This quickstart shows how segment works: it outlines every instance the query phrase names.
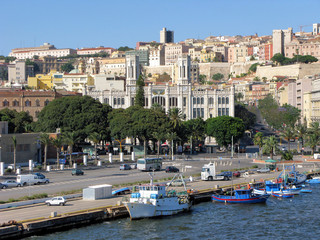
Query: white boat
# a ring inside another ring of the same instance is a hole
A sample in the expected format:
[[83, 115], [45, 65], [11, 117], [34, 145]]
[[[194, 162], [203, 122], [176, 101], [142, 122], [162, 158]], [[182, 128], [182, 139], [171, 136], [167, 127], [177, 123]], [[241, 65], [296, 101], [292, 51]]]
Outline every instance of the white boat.
[[150, 173], [151, 179], [150, 184], [143, 185], [139, 186], [139, 192], [131, 194], [131, 197], [129, 201], [124, 203], [126, 207], [129, 212], [131, 220], [136, 219], [156, 217], [163, 216], [173, 215], [182, 212], [190, 210], [191, 206], [187, 192], [184, 194], [178, 194], [173, 190], [167, 192], [165, 184], [153, 184], [152, 177]]

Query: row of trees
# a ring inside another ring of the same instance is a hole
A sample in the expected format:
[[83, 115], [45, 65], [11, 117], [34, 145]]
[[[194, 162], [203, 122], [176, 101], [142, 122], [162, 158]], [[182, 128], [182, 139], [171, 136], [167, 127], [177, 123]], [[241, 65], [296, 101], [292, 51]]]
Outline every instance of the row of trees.
[[308, 63], [317, 62], [318, 60], [318, 59], [310, 55], [296, 55], [292, 58], [288, 58], [284, 56], [280, 53], [276, 53], [271, 59], [272, 61], [281, 65], [287, 65], [295, 63]]

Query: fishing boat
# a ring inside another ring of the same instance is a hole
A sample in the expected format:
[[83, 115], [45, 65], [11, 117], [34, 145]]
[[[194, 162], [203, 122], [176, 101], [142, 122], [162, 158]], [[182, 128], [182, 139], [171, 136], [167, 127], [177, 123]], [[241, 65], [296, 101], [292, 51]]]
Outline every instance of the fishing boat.
[[[150, 174], [151, 179], [150, 184], [143, 185], [139, 186], [139, 192], [131, 194], [130, 200], [124, 203], [130, 215], [131, 220], [144, 218], [148, 218], [164, 216], [172, 215], [188, 211], [190, 210], [192, 205], [187, 192], [179, 193], [173, 190], [167, 191], [167, 186], [164, 184], [153, 184], [153, 176], [154, 175]], [[182, 176], [179, 175], [182, 179], [183, 180]], [[174, 180], [176, 176], [172, 179]]]
[[296, 195], [300, 194], [302, 188], [301, 187], [297, 187], [293, 185], [292, 186], [284, 185], [286, 184], [281, 181], [279, 183], [278, 181], [274, 182], [270, 181], [266, 181], [265, 184], [265, 188], [254, 189], [253, 192], [256, 194], [266, 194], [264, 193], [270, 194], [274, 193], [281, 194], [281, 193], [286, 194], [292, 194]]
[[282, 193], [271, 193], [271, 196], [281, 198], [290, 198], [294, 197], [294, 194]]
[[308, 179], [307, 178], [306, 183], [313, 184], [319, 184], [320, 183], [320, 179], [318, 178], [311, 178], [313, 179]]
[[237, 189], [235, 190], [234, 191], [234, 195], [212, 195], [212, 200], [215, 201], [229, 203], [264, 203], [269, 198], [270, 194], [257, 194], [253, 193], [253, 189]]
[[301, 189], [301, 191], [299, 192], [304, 193], [312, 193], [312, 189]]

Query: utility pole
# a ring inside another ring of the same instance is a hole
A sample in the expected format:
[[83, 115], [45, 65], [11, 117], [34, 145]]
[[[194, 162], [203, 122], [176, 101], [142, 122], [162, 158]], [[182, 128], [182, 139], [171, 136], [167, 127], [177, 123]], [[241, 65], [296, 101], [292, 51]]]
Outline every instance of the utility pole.
[[233, 144], [233, 137], [232, 135], [232, 139], [231, 152], [231, 158], [233, 158], [233, 151], [234, 153]]

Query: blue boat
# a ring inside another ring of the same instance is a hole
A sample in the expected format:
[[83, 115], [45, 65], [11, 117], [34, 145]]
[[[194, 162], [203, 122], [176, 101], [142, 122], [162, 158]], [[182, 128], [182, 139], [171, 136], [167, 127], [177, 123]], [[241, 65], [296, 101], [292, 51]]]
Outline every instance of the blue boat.
[[265, 188], [263, 189], [255, 189], [253, 190], [255, 194], [261, 194], [267, 193], [269, 194], [274, 193], [283, 194], [281, 193], [288, 194], [292, 194], [299, 195], [302, 188], [300, 187], [290, 186], [284, 185], [286, 184], [281, 181], [282, 182], [278, 182], [266, 181], [265, 184]]
[[273, 193], [271, 194], [273, 197], [284, 198], [290, 198], [294, 197], [294, 194], [282, 193]]
[[299, 192], [304, 193], [312, 193], [312, 189], [303, 189]]
[[310, 179], [306, 180], [307, 183], [312, 184], [319, 184], [320, 183], [320, 179], [318, 178], [313, 178], [315, 179]]
[[124, 187], [126, 188], [123, 188], [112, 191], [112, 195], [120, 195], [125, 194], [129, 192], [131, 192], [131, 191], [128, 187]]
[[253, 193], [253, 189], [238, 189], [234, 190], [234, 196], [226, 195], [212, 195], [212, 200], [215, 201], [229, 203], [264, 203], [269, 198], [270, 194], [255, 194]]

